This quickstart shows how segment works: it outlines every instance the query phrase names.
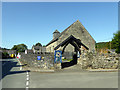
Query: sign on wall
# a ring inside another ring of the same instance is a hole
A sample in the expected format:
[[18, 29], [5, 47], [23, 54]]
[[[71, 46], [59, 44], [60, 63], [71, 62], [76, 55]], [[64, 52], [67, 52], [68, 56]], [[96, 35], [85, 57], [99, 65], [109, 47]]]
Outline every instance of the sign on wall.
[[80, 52], [78, 50], [77, 54], [77, 58], [80, 58]]
[[62, 51], [56, 50], [54, 56], [54, 62], [57, 63], [62, 63]]
[[37, 60], [41, 60], [41, 56], [37, 56]]

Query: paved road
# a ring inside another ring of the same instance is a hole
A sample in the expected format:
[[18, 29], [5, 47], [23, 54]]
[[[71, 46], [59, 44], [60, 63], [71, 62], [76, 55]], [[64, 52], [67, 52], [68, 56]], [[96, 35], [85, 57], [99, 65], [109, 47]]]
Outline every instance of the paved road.
[[20, 63], [17, 59], [3, 59], [2, 62], [3, 62], [2, 65], [2, 88], [26, 88], [26, 74], [27, 72], [22, 70]]
[[4, 63], [2, 63], [3, 70], [2, 85], [3, 88], [118, 88], [118, 73], [116, 72], [77, 72], [70, 72], [68, 69], [68, 72], [65, 71], [53, 73], [47, 73], [31, 72], [27, 72], [22, 70], [19, 61], [16, 59], [12, 59], [8, 60], [4, 60]]
[[73, 72], [69, 73], [71, 72], [63, 73], [64, 72], [56, 73], [42, 73], [34, 72], [30, 72], [30, 82], [29, 87], [32, 88], [118, 88], [118, 73], [116, 72]]

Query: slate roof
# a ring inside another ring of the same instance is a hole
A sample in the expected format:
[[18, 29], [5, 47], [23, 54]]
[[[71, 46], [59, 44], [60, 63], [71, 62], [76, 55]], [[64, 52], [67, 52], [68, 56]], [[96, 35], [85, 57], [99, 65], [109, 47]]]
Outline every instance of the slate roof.
[[47, 46], [54, 42], [58, 40], [58, 37], [57, 37], [53, 39], [45, 46]]
[[[60, 36], [68, 30], [75, 22], [67, 28], [62, 32], [61, 32], [59, 36], [51, 40], [46, 46], [47, 46], [54, 42], [58, 40]], [[56, 30], [55, 32], [57, 32]], [[78, 20], [77, 19], [77, 21], [78, 21]], [[59, 32], [59, 31], [58, 30], [58, 32]]]
[[[63, 33], [64, 33], [72, 26], [73, 26], [74, 23], [79, 22], [81, 21], [78, 20], [72, 24], [62, 32], [61, 32], [59, 36], [51, 40], [46, 46], [47, 46], [54, 42], [58, 40], [61, 35], [63, 35]], [[82, 27], [83, 28], [84, 28], [86, 32], [90, 35], [91, 38], [95, 41], [89, 33], [84, 27], [81, 23], [80, 23]], [[59, 32], [57, 29], [55, 32]], [[54, 32], [53, 31], [53, 33], [54, 33]]]
[[[82, 43], [81, 40], [77, 39], [72, 35], [70, 36], [65, 40], [53, 49], [56, 50], [57, 49], [61, 46], [64, 46], [65, 44], [70, 43], [73, 41], [74, 41], [79, 45], [80, 45], [84, 46], [88, 51], [89, 48]], [[81, 46], [78, 47], [80, 48]]]

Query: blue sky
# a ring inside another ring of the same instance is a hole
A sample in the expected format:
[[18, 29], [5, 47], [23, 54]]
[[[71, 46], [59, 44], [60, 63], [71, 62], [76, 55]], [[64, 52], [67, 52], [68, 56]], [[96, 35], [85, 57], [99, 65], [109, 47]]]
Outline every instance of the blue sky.
[[76, 3], [70, 2], [72, 3], [66, 2], [57, 2], [55, 3], [51, 2], [47, 3], [39, 2], [26, 2], [28, 3], [22, 2], [17, 2], [19, 3], [11, 2], [4, 2], [2, 5], [2, 47], [8, 48], [12, 48], [14, 44], [15, 45], [23, 43], [27, 45], [30, 50], [32, 46], [32, 45], [37, 43], [38, 42], [42, 43], [42, 45], [46, 45], [53, 37], [52, 33], [57, 29], [61, 32], [77, 20], [79, 19], [79, 20], [91, 35], [96, 41], [97, 42], [102, 42], [109, 41], [112, 39], [113, 35], [118, 29], [118, 3], [116, 2], [110, 2], [112, 3], [104, 2], [99, 3], [91, 2], [84, 2], [86, 3], [80, 2], [74, 2]]

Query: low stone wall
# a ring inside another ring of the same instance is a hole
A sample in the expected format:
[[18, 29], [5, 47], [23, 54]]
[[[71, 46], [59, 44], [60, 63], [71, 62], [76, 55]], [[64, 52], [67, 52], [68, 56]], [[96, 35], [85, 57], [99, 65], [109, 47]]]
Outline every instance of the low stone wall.
[[[82, 53], [82, 54], [78, 60], [78, 65], [79, 63], [81, 67], [79, 68], [86, 69], [118, 69], [119, 67], [120, 54], [105, 54], [107, 55], [101, 54], [101, 55], [96, 53], [92, 54], [94, 53], [90, 53], [86, 52], [87, 53]], [[42, 70], [45, 69], [43, 70], [57, 69], [61, 69], [61, 63], [54, 63], [54, 54], [51, 53], [47, 54], [27, 54], [21, 53], [21, 57], [20, 61], [24, 64], [28, 64], [24, 67], [35, 69], [36, 72], [36, 69]], [[40, 60], [37, 60], [37, 56], [38, 56], [45, 57]]]
[[[21, 53], [21, 57], [20, 60], [23, 64], [27, 64], [26, 65], [25, 67], [29, 68], [33, 68], [44, 69], [53, 69], [54, 67], [54, 55], [52, 54], [27, 54]], [[42, 57], [41, 60], [37, 60], [37, 56], [41, 56]]]
[[79, 60], [78, 64], [81, 64], [83, 70], [84, 69], [118, 69], [119, 63], [118, 63], [120, 59], [120, 55], [116, 54], [105, 54], [107, 55], [101, 54], [101, 55], [96, 53], [92, 54], [94, 53], [87, 53], [89, 52], [86, 53], [81, 55], [80, 59]]

